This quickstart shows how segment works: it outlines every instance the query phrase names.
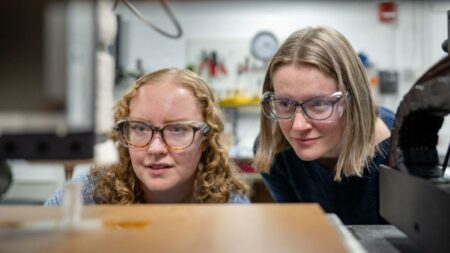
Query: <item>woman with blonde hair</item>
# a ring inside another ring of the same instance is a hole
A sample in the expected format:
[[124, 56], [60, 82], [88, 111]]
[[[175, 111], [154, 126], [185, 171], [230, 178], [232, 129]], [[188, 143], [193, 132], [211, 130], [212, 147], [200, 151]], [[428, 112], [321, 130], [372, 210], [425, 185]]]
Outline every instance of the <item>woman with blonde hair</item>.
[[263, 178], [274, 200], [278, 202], [317, 202], [327, 212], [336, 213], [345, 224], [371, 224], [384, 222], [378, 212], [378, 164], [387, 164], [387, 153], [390, 146], [390, 132], [395, 116], [390, 110], [374, 105], [371, 95], [369, 83], [364, 68], [353, 48], [344, 36], [332, 28], [324, 27], [313, 27], [299, 30], [290, 35], [270, 61], [263, 85], [261, 128], [259, 143], [255, 159], [255, 166], [262, 172]]
[[[119, 144], [120, 161], [116, 165], [105, 167], [94, 166], [89, 174], [82, 175], [74, 179], [82, 184], [84, 204], [119, 204], [150, 203], [248, 203], [248, 185], [240, 179], [230, 158], [225, 144], [223, 116], [215, 103], [213, 94], [204, 81], [196, 74], [188, 70], [164, 69], [142, 76], [115, 106], [115, 125], [110, 137]], [[58, 205], [62, 203], [62, 189], [47, 200], [46, 205]]]

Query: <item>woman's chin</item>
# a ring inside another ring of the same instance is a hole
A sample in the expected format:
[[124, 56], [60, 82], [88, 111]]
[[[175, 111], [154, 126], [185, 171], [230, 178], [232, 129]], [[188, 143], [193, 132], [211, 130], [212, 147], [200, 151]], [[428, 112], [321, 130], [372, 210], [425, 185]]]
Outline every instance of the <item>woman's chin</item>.
[[154, 180], [151, 182], [149, 182], [145, 184], [145, 186], [150, 192], [159, 193], [167, 191], [174, 187], [170, 182], [165, 182], [161, 180], [156, 181]]
[[320, 156], [317, 152], [306, 152], [303, 150], [295, 150], [296, 155], [302, 160], [305, 161], [312, 161], [316, 160], [321, 157]]

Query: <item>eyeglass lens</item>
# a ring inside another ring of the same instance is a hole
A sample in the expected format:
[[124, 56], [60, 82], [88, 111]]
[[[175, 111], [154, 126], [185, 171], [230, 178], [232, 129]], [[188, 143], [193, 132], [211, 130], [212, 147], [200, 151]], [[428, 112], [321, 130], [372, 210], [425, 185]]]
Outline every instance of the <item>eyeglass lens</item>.
[[269, 102], [269, 106], [272, 108], [273, 112], [277, 117], [284, 118], [291, 118], [295, 114], [297, 107], [301, 107], [304, 113], [309, 117], [313, 119], [319, 119], [317, 120], [324, 119], [330, 117], [333, 111], [333, 107], [334, 103], [331, 101], [323, 99], [315, 99], [305, 102], [301, 104], [295, 101], [286, 99], [274, 99]]

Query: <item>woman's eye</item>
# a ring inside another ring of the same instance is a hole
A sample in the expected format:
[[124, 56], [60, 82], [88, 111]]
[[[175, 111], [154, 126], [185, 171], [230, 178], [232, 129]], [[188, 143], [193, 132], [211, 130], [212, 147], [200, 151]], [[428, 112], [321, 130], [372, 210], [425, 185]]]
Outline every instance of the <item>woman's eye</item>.
[[166, 126], [167, 131], [175, 133], [184, 133], [189, 131], [190, 127], [189, 125], [185, 125], [177, 124], [175, 125], [171, 125], [167, 127]]
[[147, 132], [148, 128], [148, 127], [142, 124], [130, 124], [130, 128], [133, 132], [142, 133]]
[[278, 107], [283, 108], [288, 108], [290, 107], [292, 103], [289, 102], [291, 101], [285, 100], [277, 100], [277, 103]]
[[320, 99], [316, 99], [318, 100], [314, 100], [310, 101], [310, 105], [315, 107], [319, 107], [328, 106], [330, 105], [330, 102], [326, 100]]
[[322, 112], [329, 111], [333, 106], [331, 102], [327, 100], [319, 99], [314, 100], [310, 101], [304, 105], [306, 109], [311, 111], [312, 112]]

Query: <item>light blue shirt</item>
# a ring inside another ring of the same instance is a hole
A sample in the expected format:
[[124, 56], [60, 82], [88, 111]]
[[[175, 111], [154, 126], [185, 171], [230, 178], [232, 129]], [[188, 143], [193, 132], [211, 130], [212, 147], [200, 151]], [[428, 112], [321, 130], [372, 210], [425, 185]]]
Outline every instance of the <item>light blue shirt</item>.
[[[71, 180], [71, 182], [79, 183], [81, 186], [83, 201], [83, 205], [92, 205], [96, 204], [93, 195], [95, 185], [93, 180], [89, 175], [89, 171], [78, 175]], [[56, 192], [45, 202], [44, 206], [57, 206], [62, 205], [63, 201], [64, 192], [63, 187]], [[231, 194], [228, 203], [235, 204], [247, 204], [251, 201], [245, 196], [241, 194], [235, 192]]]

